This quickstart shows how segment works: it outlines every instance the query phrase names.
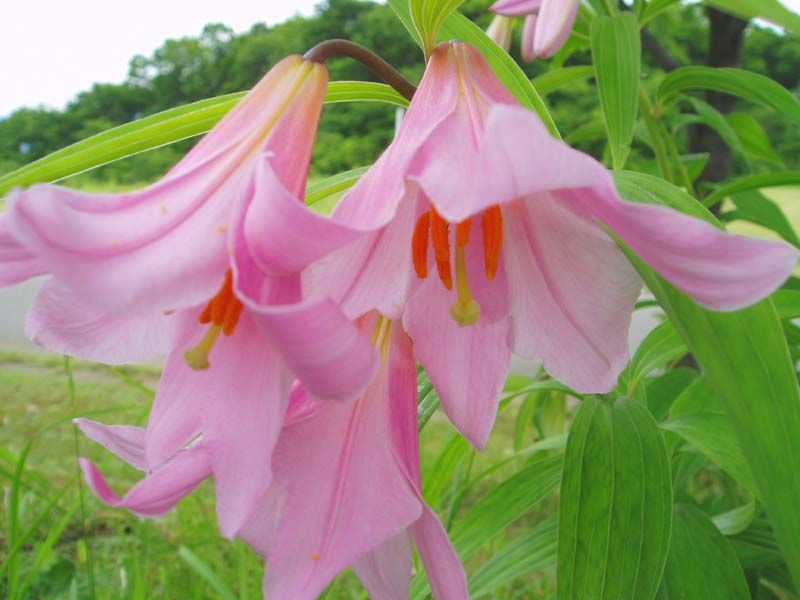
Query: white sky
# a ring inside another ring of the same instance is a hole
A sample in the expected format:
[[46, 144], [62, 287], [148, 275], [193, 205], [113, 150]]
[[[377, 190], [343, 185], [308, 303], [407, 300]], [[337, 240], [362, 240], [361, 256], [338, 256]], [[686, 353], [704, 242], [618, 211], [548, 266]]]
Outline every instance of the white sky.
[[42, 105], [61, 108], [80, 91], [88, 89], [95, 82], [120, 82], [126, 77], [129, 60], [136, 54], [148, 55], [167, 39], [199, 34], [206, 23], [221, 22], [239, 32], [247, 30], [256, 22], [278, 23], [298, 13], [309, 15], [319, 0], [9, 0], [0, 2], [0, 117], [19, 107]]
[[[127, 74], [129, 60], [136, 54], [148, 55], [167, 39], [199, 34], [204, 24], [220, 21], [239, 32], [249, 29], [255, 22], [278, 23], [295, 14], [310, 14], [319, 0], [9, 0], [0, 4], [0, 21], [3, 25], [0, 40], [0, 118], [19, 107], [43, 105], [60, 109], [80, 91], [89, 89], [94, 82], [121, 82]], [[800, 0], [783, 0], [784, 4], [800, 13]]]

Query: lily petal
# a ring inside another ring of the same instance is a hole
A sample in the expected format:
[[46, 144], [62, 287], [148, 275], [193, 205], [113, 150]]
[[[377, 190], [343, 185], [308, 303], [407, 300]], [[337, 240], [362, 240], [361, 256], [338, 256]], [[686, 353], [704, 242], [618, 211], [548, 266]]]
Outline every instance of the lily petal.
[[120, 498], [110, 487], [102, 474], [95, 464], [84, 458], [80, 458], [80, 465], [87, 483], [98, 498], [111, 506], [125, 508], [138, 515], [151, 517], [161, 515], [173, 508], [178, 501], [190, 492], [211, 474], [207, 453], [199, 445], [190, 449], [182, 451], [171, 460], [149, 474], [126, 494], [124, 498]]
[[311, 395], [317, 400], [350, 400], [360, 395], [368, 386], [378, 369], [377, 352], [368, 339], [356, 325], [346, 317], [332, 300], [325, 298], [321, 300], [311, 300], [288, 306], [263, 307], [248, 304], [254, 318], [292, 372], [303, 384]]
[[525, 17], [523, 28], [521, 43], [521, 52], [523, 60], [528, 63], [534, 61], [537, 55], [535, 49], [535, 43], [538, 19], [536, 14], [531, 14]]
[[564, 44], [570, 35], [578, 12], [580, 0], [542, 0], [536, 25], [536, 31], [533, 42], [534, 55], [548, 58], [554, 55]]
[[437, 515], [425, 503], [421, 518], [411, 526], [410, 532], [418, 550], [428, 578], [434, 598], [438, 600], [464, 600], [469, 598], [468, 586], [465, 571], [458, 555], [449, 538], [447, 533]]
[[510, 366], [510, 352], [507, 341], [509, 325], [507, 319], [489, 323], [482, 319], [473, 325], [461, 328], [449, 315], [453, 297], [436, 278], [426, 280], [409, 300], [404, 317], [404, 327], [414, 341], [414, 352], [427, 371], [448, 415], [457, 428], [478, 448], [484, 448], [494, 422], [500, 395]]
[[[378, 377], [361, 399], [352, 403], [326, 403], [316, 418], [306, 419], [285, 428], [278, 443], [273, 460], [275, 490], [264, 512], [271, 513], [255, 519], [253, 530], [243, 529], [242, 536], [267, 556], [269, 566], [265, 576], [265, 596], [273, 600], [297, 600], [316, 597], [337, 573], [368, 551], [401, 532], [421, 514], [420, 501], [395, 458], [390, 444], [385, 401], [386, 386], [385, 377]], [[277, 529], [269, 524], [278, 522]]]
[[538, 194], [530, 199], [507, 206], [505, 260], [511, 294], [512, 316], [511, 334], [514, 352], [527, 358], [542, 357], [546, 371], [578, 392], [607, 392], [615, 387], [618, 375], [627, 363], [627, 334], [634, 305], [641, 288], [641, 281], [633, 268], [615, 244], [590, 218], [576, 212], [550, 194]]
[[46, 265], [29, 252], [25, 248], [17, 239], [12, 236], [8, 226], [8, 217], [4, 214], [0, 214], [0, 287], [16, 284], [47, 272]]
[[107, 425], [87, 419], [79, 418], [73, 421], [87, 437], [100, 444], [130, 465], [139, 470], [146, 471], [147, 465], [144, 452], [145, 436], [145, 430], [140, 427], [117, 425]]
[[270, 163], [270, 157], [264, 153], [257, 163], [253, 194], [243, 212], [244, 223], [241, 230], [245, 239], [238, 242], [247, 244], [249, 253], [263, 273], [274, 276], [283, 276], [299, 272], [316, 260], [356, 240], [360, 232], [312, 211], [298, 197], [293, 195], [284, 187]]
[[609, 193], [593, 201], [579, 200], [584, 209], [606, 224], [647, 263], [677, 287], [688, 293], [700, 304], [713, 310], [730, 311], [748, 306], [772, 293], [792, 274], [797, 263], [797, 249], [783, 242], [764, 240], [729, 234], [705, 222], [663, 207], [623, 202], [615, 194]]
[[409, 596], [409, 586], [412, 573], [413, 561], [413, 547], [408, 533], [404, 532], [391, 538], [382, 544], [376, 549], [357, 559], [353, 565], [355, 572], [368, 591], [371, 598], [386, 600], [407, 600]]
[[513, 16], [523, 16], [534, 13], [539, 10], [543, 0], [499, 0], [491, 6], [489, 10], [498, 14]]
[[183, 326], [183, 319], [178, 315], [169, 315], [159, 312], [140, 312], [136, 310], [116, 310], [85, 303], [84, 297], [58, 280], [51, 280], [46, 282], [38, 292], [33, 305], [27, 316], [25, 333], [35, 342], [48, 350], [107, 364], [122, 364], [143, 362], [165, 356], [173, 346]]
[[329, 297], [337, 303], [349, 318], [356, 319], [374, 309], [391, 319], [400, 319], [413, 273], [410, 254], [410, 242], [413, 230], [415, 213], [412, 203], [404, 203], [398, 208], [395, 218], [386, 226], [333, 253], [313, 264], [303, 273], [303, 292], [309, 298]]
[[272, 454], [280, 432], [289, 399], [290, 377], [278, 355], [265, 340], [249, 316], [245, 314], [236, 331], [230, 339], [220, 341], [206, 382], [209, 399], [202, 414], [203, 444], [208, 450], [215, 481], [218, 517], [222, 534], [232, 540], [263, 500], [271, 479]]

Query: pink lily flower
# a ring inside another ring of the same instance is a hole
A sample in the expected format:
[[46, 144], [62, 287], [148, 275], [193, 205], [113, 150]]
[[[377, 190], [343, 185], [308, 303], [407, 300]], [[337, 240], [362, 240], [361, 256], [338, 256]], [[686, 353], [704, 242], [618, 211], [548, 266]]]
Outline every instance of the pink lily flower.
[[549, 58], [562, 48], [571, 33], [579, 8], [579, 0], [499, 0], [492, 5], [490, 9], [499, 15], [512, 16], [525, 16], [522, 40], [522, 57], [527, 62], [531, 62], [537, 57]]
[[[144, 190], [122, 194], [88, 194], [52, 185], [39, 185], [10, 194], [11, 209], [0, 222], [0, 257], [5, 275], [0, 283], [12, 283], [39, 273], [51, 273], [28, 318], [28, 331], [35, 340], [49, 349], [107, 363], [136, 362], [168, 354], [155, 404], [144, 437], [144, 459], [136, 461], [149, 475], [122, 500], [113, 495], [92, 465], [83, 465], [101, 498], [145, 515], [165, 511], [210, 471], [215, 475], [220, 526], [225, 535], [233, 537], [260, 501], [270, 482], [270, 461], [289, 398], [289, 384], [296, 376], [317, 399], [349, 400], [362, 394], [379, 364], [374, 347], [329, 298], [303, 301], [299, 271], [329, 250], [313, 238], [314, 227], [331, 227], [324, 218], [304, 210], [303, 198], [312, 147], [328, 81], [326, 68], [293, 55], [275, 66], [248, 95], [162, 179]], [[292, 229], [275, 229], [282, 216], [303, 211], [303, 231], [313, 234], [310, 242], [295, 248]], [[116, 450], [133, 433], [101, 434]]]
[[365, 331], [370, 331], [382, 357], [378, 375], [360, 398], [350, 404], [310, 402], [301, 387], [293, 400], [275, 451], [273, 482], [262, 509], [241, 532], [242, 537], [267, 559], [263, 596], [272, 600], [315, 599], [341, 570], [352, 565], [373, 598], [407, 600], [413, 564], [412, 542], [417, 547], [437, 600], [461, 600], [469, 597], [462, 565], [439, 519], [422, 498], [417, 423], [417, 371], [410, 340], [399, 325], [373, 313], [360, 319]]
[[607, 226], [666, 279], [713, 310], [736, 310], [769, 295], [791, 274], [796, 262], [796, 251], [785, 243], [737, 237], [666, 207], [627, 203], [619, 197], [609, 172], [594, 159], [551, 137], [536, 114], [521, 107], [496, 77], [482, 55], [468, 44], [443, 44], [433, 52], [422, 81], [393, 144], [342, 200], [333, 215], [334, 220], [372, 233], [312, 265], [303, 276], [308, 294], [331, 294], [353, 319], [373, 309], [402, 322], [452, 421], [478, 448], [484, 445], [491, 429], [512, 351], [522, 357], [543, 360], [546, 371], [578, 392], [597, 393], [611, 391], [628, 360], [627, 332], [642, 280], [602, 226]]

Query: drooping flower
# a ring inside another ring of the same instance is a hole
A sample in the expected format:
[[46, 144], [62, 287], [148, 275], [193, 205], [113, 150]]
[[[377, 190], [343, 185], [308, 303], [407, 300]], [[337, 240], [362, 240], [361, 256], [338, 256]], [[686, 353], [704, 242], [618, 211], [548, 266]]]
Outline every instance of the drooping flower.
[[422, 497], [417, 422], [417, 371], [410, 340], [398, 325], [373, 313], [359, 320], [381, 352], [381, 365], [375, 380], [357, 401], [349, 403], [314, 403], [300, 389], [294, 397], [275, 451], [273, 482], [262, 509], [242, 531], [242, 537], [267, 559], [263, 596], [272, 600], [315, 599], [341, 570], [352, 565], [373, 598], [407, 600], [413, 564], [412, 542], [417, 546], [435, 597], [440, 600], [461, 600], [468, 597], [465, 573], [440, 521]]
[[[305, 211], [302, 203], [313, 143], [327, 85], [326, 67], [293, 55], [275, 66], [252, 91], [161, 180], [142, 191], [123, 194], [89, 194], [51, 185], [38, 185], [9, 195], [10, 211], [0, 223], [0, 259], [17, 271], [3, 283], [12, 283], [37, 273], [51, 273], [28, 318], [29, 335], [49, 349], [107, 363], [135, 362], [166, 354], [168, 358], [144, 440], [144, 463], [149, 476], [120, 503], [145, 515], [169, 507], [179, 496], [142, 509], [142, 493], [161, 494], [160, 484], [175, 485], [174, 465], [191, 459], [194, 470], [185, 471], [199, 477], [205, 464], [215, 475], [221, 531], [232, 537], [246, 520], [270, 483], [270, 454], [283, 422], [291, 381], [296, 376], [315, 398], [346, 400], [359, 396], [377, 371], [377, 354], [367, 339], [325, 296], [309, 301], [302, 299], [299, 271], [328, 250], [313, 238], [301, 247], [294, 247], [292, 230], [274, 226], [285, 216], [302, 211], [304, 231], [310, 233], [326, 219]], [[103, 497], [116, 503], [92, 466], [84, 465]]]
[[712, 310], [734, 310], [761, 299], [777, 288], [794, 269], [797, 252], [787, 244], [729, 235], [711, 225], [664, 207], [623, 202], [608, 171], [592, 158], [551, 137], [537, 115], [521, 107], [497, 79], [479, 51], [463, 43], [447, 43], [436, 49], [396, 138], [372, 169], [346, 194], [332, 216], [340, 222], [372, 233], [312, 265], [303, 278], [308, 294], [330, 293], [353, 319], [373, 308], [393, 319], [400, 318], [452, 421], [475, 445], [483, 446], [491, 429], [512, 352], [527, 358], [541, 358], [548, 373], [579, 392], [610, 392], [627, 361], [627, 330], [642, 281], [604, 229], [605, 225], [669, 281]]
[[580, 0], [499, 0], [492, 5], [490, 9], [499, 15], [510, 16], [525, 16], [522, 39], [522, 57], [527, 62], [531, 62], [537, 57], [549, 58], [561, 49], [571, 33], [579, 8]]

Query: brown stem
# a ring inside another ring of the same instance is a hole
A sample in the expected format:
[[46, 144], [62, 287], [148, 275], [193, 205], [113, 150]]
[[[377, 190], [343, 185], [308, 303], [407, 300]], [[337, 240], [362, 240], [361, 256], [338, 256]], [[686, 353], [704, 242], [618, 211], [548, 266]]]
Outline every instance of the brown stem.
[[372, 71], [385, 82], [410, 101], [416, 91], [416, 87], [398, 71], [384, 60], [368, 49], [358, 44], [342, 39], [332, 39], [320, 43], [307, 51], [303, 58], [307, 60], [324, 64], [330, 58], [336, 56], [347, 56], [361, 63]]

